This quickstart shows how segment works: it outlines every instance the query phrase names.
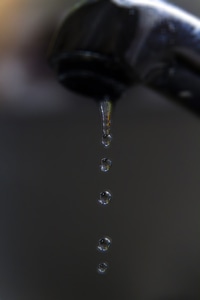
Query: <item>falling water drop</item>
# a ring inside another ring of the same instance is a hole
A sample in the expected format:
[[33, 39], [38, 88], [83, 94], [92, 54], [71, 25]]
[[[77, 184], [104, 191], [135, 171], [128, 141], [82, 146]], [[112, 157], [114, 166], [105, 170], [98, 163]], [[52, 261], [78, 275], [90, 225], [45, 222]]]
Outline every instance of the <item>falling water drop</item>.
[[100, 167], [101, 171], [105, 173], [109, 171], [112, 165], [112, 161], [111, 160], [107, 158], [103, 158], [102, 160], [101, 158], [101, 162]]
[[107, 272], [108, 268], [108, 263], [107, 262], [103, 262], [99, 264], [97, 270], [98, 273], [102, 275], [103, 275]]
[[103, 134], [102, 139], [102, 143], [105, 148], [107, 148], [111, 145], [112, 139], [112, 138], [111, 134]]
[[99, 199], [98, 200], [99, 204], [103, 205], [104, 206], [108, 205], [110, 202], [112, 198], [112, 195], [110, 191], [103, 191], [105, 192], [101, 192], [100, 195]]
[[[107, 98], [105, 98], [100, 104], [100, 108], [102, 123], [102, 144], [106, 149], [110, 146], [112, 141], [111, 128], [112, 106], [112, 102]], [[112, 242], [111, 238], [110, 238], [106, 236], [100, 239], [99, 240], [97, 246], [97, 250], [102, 253], [107, 252], [111, 246]], [[102, 206], [105, 206], [109, 204], [112, 198], [112, 194], [108, 190], [104, 190], [106, 191], [101, 192], [98, 201]], [[101, 158], [100, 170], [105, 173], [109, 171], [112, 165], [112, 161], [110, 159], [106, 158]], [[103, 262], [98, 265], [98, 266], [97, 270], [98, 274], [105, 274], [107, 271], [108, 267], [108, 263], [107, 262]]]
[[111, 129], [112, 108], [112, 102], [108, 99], [104, 99], [100, 104], [100, 108], [102, 123], [102, 143], [105, 148], [108, 148], [110, 145], [112, 140]]
[[97, 250], [101, 252], [107, 252], [109, 249], [112, 243], [111, 238], [107, 237], [102, 237], [104, 238], [101, 238], [98, 242]]

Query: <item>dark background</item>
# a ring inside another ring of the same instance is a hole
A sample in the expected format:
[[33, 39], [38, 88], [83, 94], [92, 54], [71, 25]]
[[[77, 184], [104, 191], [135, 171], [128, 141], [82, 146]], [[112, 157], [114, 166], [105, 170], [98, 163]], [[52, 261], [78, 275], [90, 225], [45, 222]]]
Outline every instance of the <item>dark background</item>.
[[[113, 117], [113, 144], [109, 150], [104, 150], [100, 145], [101, 127], [98, 106], [90, 99], [83, 98], [66, 91], [57, 84], [53, 75], [25, 81], [26, 77], [14, 86], [18, 76], [10, 77], [15, 66], [11, 64], [9, 76], [5, 81], [0, 80], [2, 95], [2, 106], [0, 119], [0, 300], [53, 300], [104, 299], [171, 300], [200, 299], [200, 120], [188, 112], [165, 99], [141, 87], [133, 88], [117, 102]], [[96, 248], [97, 240], [103, 235], [112, 236], [113, 244], [108, 254], [97, 253]], [[114, 196], [112, 203], [109, 207], [99, 207], [97, 203], [98, 195], [104, 188], [109, 188]], [[112, 170], [107, 174], [102, 174], [99, 170], [100, 159], [105, 156], [110, 157], [113, 161]], [[200, 16], [200, 4], [196, 1], [177, 1], [177, 3]], [[110, 268], [106, 276], [100, 276], [95, 272], [99, 261], [109, 261]], [[63, 1], [57, 12], [59, 17], [63, 12]], [[66, 3], [66, 11], [73, 1]], [[38, 75], [44, 71], [39, 69]]]

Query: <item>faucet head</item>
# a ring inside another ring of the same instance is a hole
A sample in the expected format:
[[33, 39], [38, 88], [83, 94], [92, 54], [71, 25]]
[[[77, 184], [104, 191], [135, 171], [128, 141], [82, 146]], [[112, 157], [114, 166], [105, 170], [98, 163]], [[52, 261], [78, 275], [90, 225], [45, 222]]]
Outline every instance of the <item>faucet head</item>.
[[59, 80], [64, 86], [84, 95], [100, 100], [105, 97], [109, 97], [114, 100], [118, 99], [129, 86], [140, 83], [167, 97], [172, 99], [196, 113], [200, 114], [200, 104], [199, 100], [200, 92], [199, 80], [200, 76], [200, 20], [178, 8], [164, 1], [156, 0], [87, 0], [72, 11], [63, 21], [54, 38], [49, 51], [49, 60], [56, 71]]
[[124, 52], [128, 45], [132, 39], [134, 32], [133, 16], [129, 15], [129, 10], [115, 5], [110, 1], [105, 0], [95, 1], [86, 2], [72, 11], [64, 20], [54, 37], [49, 52], [49, 60], [52, 66], [56, 71], [59, 81], [66, 87], [74, 91], [99, 100], [107, 96], [114, 100], [120, 97], [124, 90], [136, 80], [136, 76], [124, 60]]

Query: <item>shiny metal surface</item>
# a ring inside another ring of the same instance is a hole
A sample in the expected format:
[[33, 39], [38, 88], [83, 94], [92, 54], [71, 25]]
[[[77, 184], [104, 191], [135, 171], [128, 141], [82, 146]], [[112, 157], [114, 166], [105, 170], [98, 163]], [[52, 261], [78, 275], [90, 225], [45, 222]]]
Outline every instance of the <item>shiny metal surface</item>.
[[199, 19], [177, 7], [166, 2], [155, 0], [149, 0], [137, 1], [133, 0], [125, 1], [115, 0], [111, 1], [104, 0], [84, 2], [67, 16], [60, 29], [56, 33], [49, 52], [50, 60], [58, 75], [59, 80], [66, 86], [83, 94], [100, 98], [107, 94], [111, 94], [114, 98], [119, 97], [130, 85], [143, 84], [185, 106], [198, 114], [200, 110], [199, 96], [200, 92], [199, 82], [200, 62], [200, 23]]

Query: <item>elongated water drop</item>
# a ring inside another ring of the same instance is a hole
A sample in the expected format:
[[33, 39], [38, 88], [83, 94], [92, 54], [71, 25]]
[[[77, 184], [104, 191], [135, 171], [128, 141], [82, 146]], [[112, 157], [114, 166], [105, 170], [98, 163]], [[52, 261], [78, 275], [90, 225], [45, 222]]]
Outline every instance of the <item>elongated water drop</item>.
[[97, 270], [98, 273], [102, 275], [103, 275], [107, 272], [108, 268], [109, 267], [107, 262], [103, 262], [99, 264]]
[[105, 192], [101, 192], [100, 195], [99, 199], [98, 200], [99, 204], [103, 205], [104, 206], [108, 205], [110, 202], [112, 198], [112, 195], [110, 191], [103, 191]]
[[105, 148], [108, 148], [110, 145], [112, 140], [111, 129], [112, 108], [112, 102], [108, 99], [104, 99], [100, 104], [100, 108], [102, 123], [102, 143]]
[[112, 243], [111, 238], [107, 237], [104, 237], [102, 238], [98, 241], [97, 250], [101, 252], [107, 252], [109, 249]]
[[103, 173], [104, 171], [104, 173], [109, 171], [112, 165], [112, 161], [111, 160], [107, 158], [105, 158], [101, 159], [101, 161], [100, 168]]
[[[102, 143], [105, 148], [108, 148], [110, 145], [112, 140], [111, 129], [112, 106], [112, 105], [111, 101], [107, 98], [100, 103], [100, 108], [102, 123]], [[97, 250], [102, 253], [107, 252], [111, 246], [112, 242], [111, 238], [110, 238], [106, 236], [100, 239], [99, 240], [97, 246]], [[109, 204], [113, 195], [108, 190], [104, 190], [106, 191], [101, 192], [98, 200], [99, 204], [105, 206]], [[102, 158], [101, 160], [100, 169], [104, 173], [109, 171], [112, 165], [112, 161], [110, 159], [106, 158]], [[97, 270], [98, 274], [104, 274], [107, 272], [108, 266], [107, 262], [103, 262], [98, 265]]]

